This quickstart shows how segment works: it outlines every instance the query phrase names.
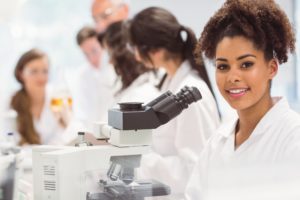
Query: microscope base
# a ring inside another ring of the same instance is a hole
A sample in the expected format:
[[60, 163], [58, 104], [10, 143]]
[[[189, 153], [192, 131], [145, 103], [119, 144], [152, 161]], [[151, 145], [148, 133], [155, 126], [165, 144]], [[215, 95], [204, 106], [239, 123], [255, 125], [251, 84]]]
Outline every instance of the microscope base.
[[142, 181], [140, 180], [135, 182], [136, 185], [127, 185], [123, 183], [118, 184], [112, 183], [110, 183], [103, 185], [104, 189], [104, 193], [97, 193], [93, 194], [87, 193], [87, 200], [140, 200], [144, 200], [145, 197], [161, 196], [165, 196], [170, 194], [170, 189], [168, 186], [156, 181], [152, 180], [144, 180]]

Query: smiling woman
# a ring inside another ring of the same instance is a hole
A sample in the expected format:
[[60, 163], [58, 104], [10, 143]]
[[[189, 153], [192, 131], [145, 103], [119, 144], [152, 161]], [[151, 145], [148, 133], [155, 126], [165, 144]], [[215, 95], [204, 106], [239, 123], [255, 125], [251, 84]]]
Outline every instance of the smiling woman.
[[264, 58], [264, 52], [256, 49], [250, 40], [247, 40], [245, 37], [237, 36], [233, 38], [227, 37], [220, 41], [217, 47], [215, 63], [216, 63], [216, 78], [218, 87], [221, 93], [228, 103], [236, 110], [241, 111], [256, 105], [261, 106], [260, 104], [264, 103], [268, 105], [263, 107], [267, 109], [262, 111], [265, 112], [272, 106], [270, 95], [270, 82], [276, 74], [278, 67], [277, 62], [274, 58], [267, 62]]
[[[252, 1], [233, 1], [229, 0], [208, 23], [203, 32], [197, 47], [196, 54], [199, 55], [203, 52], [207, 57], [215, 60], [216, 70], [216, 79], [218, 87], [222, 95], [225, 99], [233, 108], [237, 110], [239, 117], [235, 127], [235, 148], [239, 147], [251, 134], [259, 122], [264, 116], [276, 103], [275, 99], [272, 99], [270, 94], [271, 82], [277, 73], [279, 63], [285, 63], [288, 59], [288, 51], [294, 52], [295, 46], [295, 37], [290, 24], [286, 15], [272, 0], [268, 0], [260, 2]], [[267, 4], [273, 5], [268, 8]], [[286, 100], [282, 99], [281, 104]]]
[[[216, 134], [211, 139], [198, 163], [187, 190], [188, 199], [199, 199], [206, 192], [210, 190], [214, 183], [211, 179], [214, 172], [238, 166], [247, 167], [255, 166], [259, 163], [267, 164], [272, 163], [270, 170], [275, 162], [281, 164], [290, 159], [300, 163], [300, 116], [290, 109], [287, 100], [282, 97], [271, 97], [270, 91], [272, 80], [278, 72], [278, 65], [288, 61], [288, 52], [295, 52], [295, 36], [291, 24], [282, 9], [272, 0], [228, 0], [207, 23], [197, 45], [196, 53], [199, 57], [203, 54], [215, 61], [216, 68], [215, 73], [218, 88], [225, 100], [237, 111], [238, 117], [220, 127]], [[241, 179], [241, 173], [234, 178]]]

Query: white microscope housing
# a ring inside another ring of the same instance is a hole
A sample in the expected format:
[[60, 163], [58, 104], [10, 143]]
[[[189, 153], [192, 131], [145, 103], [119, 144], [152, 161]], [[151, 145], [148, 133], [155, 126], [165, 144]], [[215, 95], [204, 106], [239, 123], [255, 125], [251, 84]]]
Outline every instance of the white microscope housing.
[[[90, 177], [99, 176], [106, 176], [106, 172], [110, 167], [111, 162], [110, 160], [114, 155], [119, 156], [123, 156], [134, 155], [138, 156], [148, 152], [148, 147], [140, 146], [142, 147], [136, 147], [120, 148], [109, 145], [104, 145], [100, 146], [76, 147], [70, 147], [59, 150], [50, 151], [46, 153], [42, 151], [46, 147], [38, 147], [34, 149], [33, 154], [35, 163], [35, 158], [38, 158], [37, 166], [34, 165], [34, 199], [45, 200], [64, 200], [68, 199], [77, 200], [82, 200], [86, 199], [87, 192], [101, 192], [93, 189], [93, 181], [96, 185], [97, 180], [94, 180]], [[104, 179], [107, 177], [96, 177]]]

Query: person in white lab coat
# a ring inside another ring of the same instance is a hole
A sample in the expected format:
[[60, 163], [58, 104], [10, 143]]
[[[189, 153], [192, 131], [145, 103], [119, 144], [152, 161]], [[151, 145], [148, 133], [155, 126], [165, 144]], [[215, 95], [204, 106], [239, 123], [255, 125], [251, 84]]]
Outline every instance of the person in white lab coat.
[[[276, 193], [275, 184], [271, 182], [267, 182], [257, 175], [263, 168], [257, 170], [258, 165], [268, 165], [266, 173], [272, 172], [275, 165], [281, 165], [290, 159], [300, 162], [300, 116], [290, 109], [287, 100], [283, 97], [271, 97], [271, 83], [278, 71], [278, 65], [288, 61], [288, 52], [295, 52], [295, 37], [292, 26], [283, 10], [272, 0], [237, 0], [233, 1], [228, 0], [215, 14], [206, 25], [197, 45], [196, 52], [197, 56], [205, 55], [210, 59], [214, 60], [216, 67], [216, 79], [219, 90], [227, 102], [237, 111], [238, 117], [223, 125], [211, 139], [201, 156], [186, 190], [186, 198], [190, 200], [209, 199], [220, 199], [214, 197], [218, 192], [212, 192], [219, 188], [219, 192], [227, 192], [228, 199], [253, 199], [268, 199], [267, 192], [259, 189], [263, 184], [270, 183], [265, 189], [271, 189], [270, 193]], [[244, 193], [244, 198], [233, 198], [240, 192], [238, 187], [244, 191], [251, 190], [257, 197], [251, 198]], [[222, 180], [228, 169], [233, 169], [231, 175], [230, 180]], [[245, 188], [246, 182], [256, 180], [252, 187]], [[225, 191], [225, 187], [234, 179], [236, 183]], [[248, 170], [243, 173], [238, 173], [246, 166]], [[287, 175], [286, 168], [282, 177]], [[282, 196], [286, 197], [290, 194], [286, 193]], [[217, 173], [219, 177], [213, 177]], [[253, 192], [253, 188], [258, 189]]]
[[97, 33], [93, 27], [86, 26], [79, 31], [77, 35], [77, 43], [80, 47], [82, 51], [85, 55], [90, 65], [82, 69], [78, 74], [76, 82], [76, 89], [73, 93], [74, 105], [74, 111], [75, 117], [87, 123], [87, 125], [92, 123], [96, 121], [106, 121], [107, 117], [107, 113], [108, 109], [112, 107], [113, 97], [115, 89], [115, 84], [116, 76], [111, 65], [102, 61], [103, 56], [102, 53], [102, 49], [97, 39]]
[[77, 33], [77, 43], [87, 58], [87, 59], [91, 66], [86, 67], [79, 72], [76, 82], [75, 90], [73, 90], [74, 106], [74, 113], [75, 117], [83, 122], [87, 130], [92, 131], [92, 126], [93, 122], [100, 121], [107, 122], [107, 110], [113, 106], [115, 92], [119, 85], [115, 85], [116, 75], [114, 72], [113, 67], [108, 63], [106, 53], [101, 47], [97, 40], [97, 34], [102, 34], [109, 25], [114, 22], [126, 19], [128, 16], [128, 5], [122, 0], [92, 0], [91, 13], [95, 24], [95, 28], [91, 27], [84, 27]]
[[17, 112], [17, 116], [16, 120], [17, 124], [17, 130], [19, 134], [19, 145], [38, 144], [50, 144], [54, 139], [61, 135], [65, 128], [67, 128], [69, 116], [66, 115], [59, 111], [55, 112], [51, 110], [49, 91], [47, 88], [48, 79], [49, 63], [48, 58], [45, 53], [37, 49], [31, 49], [23, 54], [18, 61], [15, 70], [15, 76], [17, 80], [21, 85], [21, 89], [15, 93], [11, 100], [11, 108]]
[[155, 85], [157, 79], [154, 70], [147, 68], [140, 62], [136, 60], [134, 54], [128, 48], [128, 42], [126, 32], [127, 27], [125, 22], [120, 21], [112, 24], [108, 27], [104, 35], [100, 35], [99, 39], [109, 54], [111, 64], [112, 64], [117, 75], [121, 86], [116, 92], [115, 97], [115, 103], [126, 102], [138, 102], [147, 103], [159, 95], [159, 91]]
[[171, 121], [153, 131], [153, 142], [152, 146], [153, 152], [148, 155], [143, 156], [142, 161], [140, 175], [156, 179], [170, 186], [173, 194], [179, 194], [183, 192], [196, 161], [208, 139], [216, 130], [219, 124], [219, 116], [216, 102], [211, 87], [204, 63], [196, 64], [193, 57], [193, 49], [196, 43], [196, 39], [194, 34], [189, 28], [182, 26], [170, 12], [162, 8], [152, 7], [139, 12], [130, 23], [129, 31], [130, 43], [136, 54], [136, 58], [141, 61], [149, 68], [163, 68], [167, 72], [161, 81], [159, 85], [161, 92], [169, 90], [174, 93], [178, 92], [184, 85], [197, 87], [200, 91], [202, 95], [202, 100], [192, 105], [177, 117]]

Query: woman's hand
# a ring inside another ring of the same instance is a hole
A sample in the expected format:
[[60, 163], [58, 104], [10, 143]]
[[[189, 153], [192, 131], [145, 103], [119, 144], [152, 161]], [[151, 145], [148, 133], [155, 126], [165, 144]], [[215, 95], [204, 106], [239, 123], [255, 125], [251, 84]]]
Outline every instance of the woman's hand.
[[63, 128], [66, 128], [68, 125], [72, 117], [72, 108], [67, 104], [62, 104], [60, 107], [60, 109], [52, 109], [52, 110], [54, 114], [54, 115], [59, 123]]

